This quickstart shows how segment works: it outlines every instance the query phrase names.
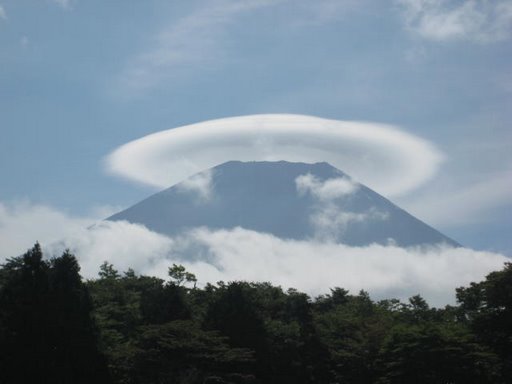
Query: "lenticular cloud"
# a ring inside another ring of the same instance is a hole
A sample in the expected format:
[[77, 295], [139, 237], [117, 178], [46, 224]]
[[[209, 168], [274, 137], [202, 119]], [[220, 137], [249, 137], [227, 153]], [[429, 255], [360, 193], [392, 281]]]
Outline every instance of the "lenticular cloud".
[[107, 170], [124, 177], [159, 188], [166, 188], [183, 180], [198, 172], [232, 160], [249, 161], [273, 161], [284, 160], [294, 162], [327, 162], [384, 195], [393, 196], [403, 194], [417, 187], [434, 175], [442, 159], [442, 155], [430, 142], [402, 131], [396, 127], [374, 123], [332, 120], [309, 116], [280, 114], [268, 115], [254, 115], [213, 120], [175, 128], [155, 133], [128, 143], [118, 148], [107, 157]]

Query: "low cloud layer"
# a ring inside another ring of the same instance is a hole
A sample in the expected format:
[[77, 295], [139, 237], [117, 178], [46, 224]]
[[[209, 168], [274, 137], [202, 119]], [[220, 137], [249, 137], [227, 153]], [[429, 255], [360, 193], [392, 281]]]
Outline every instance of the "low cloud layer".
[[133, 268], [140, 273], [166, 277], [167, 267], [175, 263], [180, 263], [197, 275], [200, 283], [237, 280], [268, 281], [286, 288], [294, 287], [314, 295], [327, 293], [331, 287], [341, 286], [356, 294], [360, 289], [367, 289], [374, 299], [393, 297], [404, 299], [420, 292], [431, 304], [439, 306], [454, 302], [454, 288], [482, 279], [489, 271], [501, 269], [507, 258], [499, 254], [441, 246], [405, 249], [393, 246], [372, 245], [365, 247], [352, 247], [331, 242], [284, 240], [271, 235], [247, 230], [241, 228], [213, 231], [206, 228], [197, 228], [173, 239], [150, 231], [143, 226], [121, 222], [100, 222], [87, 229], [83, 229], [92, 222], [89, 218], [71, 218], [51, 208], [27, 204], [14, 207], [2, 203], [0, 211], [0, 221], [1, 259], [21, 254], [38, 239], [49, 254], [57, 255], [68, 247], [79, 257], [84, 277], [96, 277], [100, 263], [106, 260], [112, 263], [121, 271]]
[[273, 115], [255, 115], [213, 120], [159, 132], [125, 144], [110, 154], [107, 159], [107, 169], [114, 174], [159, 188], [165, 188], [184, 180], [196, 173], [231, 160], [250, 161], [273, 161], [282, 160], [312, 163], [325, 161], [386, 196], [391, 196], [403, 194], [421, 185], [435, 174], [443, 157], [432, 143], [391, 126], [382, 124], [331, 120], [310, 116], [277, 114]]
[[287, 288], [294, 287], [307, 292], [313, 296], [328, 292], [330, 288], [337, 286], [343, 287], [356, 294], [360, 289], [367, 289], [374, 298], [396, 297], [404, 299], [420, 292], [433, 305], [453, 304], [455, 288], [481, 279], [490, 271], [500, 269], [507, 259], [501, 255], [460, 248], [440, 247], [407, 249], [391, 246], [372, 245], [367, 247], [351, 247], [330, 242], [283, 240], [271, 235], [242, 229], [212, 231], [205, 228], [199, 228], [173, 239], [151, 232], [142, 226], [119, 222], [108, 222], [100, 225], [51, 248], [53, 252], [58, 252], [59, 248], [69, 247], [79, 256], [85, 276], [95, 276], [102, 261], [108, 260], [121, 270], [126, 270], [130, 267], [141, 273], [154, 275], [166, 278], [167, 267], [175, 263], [183, 264], [189, 270], [197, 275], [200, 285], [208, 282], [241, 280], [256, 281], [269, 281]]
[[[74, 217], [70, 216], [65, 213], [48, 206], [39, 204], [34, 204], [28, 201], [20, 201], [9, 203], [0, 202], [0, 262], [9, 257], [18, 256], [31, 246], [37, 241], [48, 244], [58, 241], [59, 239], [66, 238], [76, 233], [81, 233], [86, 228], [102, 217], [93, 213], [90, 217]], [[104, 214], [103, 210], [100, 215]]]

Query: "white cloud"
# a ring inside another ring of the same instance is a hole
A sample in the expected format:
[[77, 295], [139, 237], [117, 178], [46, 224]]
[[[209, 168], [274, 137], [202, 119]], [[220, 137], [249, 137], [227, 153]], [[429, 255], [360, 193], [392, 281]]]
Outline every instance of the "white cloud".
[[405, 20], [408, 28], [423, 37], [435, 41], [466, 40], [484, 43], [506, 40], [510, 37], [512, 30], [512, 3], [508, 0], [469, 0], [458, 2], [447, 0], [396, 0], [403, 7]]
[[313, 175], [309, 174], [298, 176], [295, 181], [297, 189], [300, 194], [304, 194], [309, 193], [320, 200], [324, 201], [337, 199], [353, 193], [358, 190], [358, 185], [346, 177], [333, 178], [322, 181]]
[[294, 287], [314, 295], [327, 293], [329, 288], [340, 286], [356, 293], [361, 289], [367, 289], [374, 298], [396, 297], [404, 299], [420, 292], [432, 305], [442, 305], [454, 302], [454, 289], [459, 286], [467, 285], [472, 281], [480, 281], [489, 271], [501, 269], [507, 258], [499, 254], [439, 246], [405, 249], [392, 246], [372, 245], [365, 247], [351, 247], [330, 242], [284, 240], [270, 235], [242, 229], [212, 231], [205, 228], [195, 229], [179, 237], [171, 238], [149, 231], [145, 227], [125, 222], [102, 222], [86, 230], [92, 219], [72, 217], [49, 207], [25, 203], [13, 205], [0, 204], [0, 258], [19, 255], [32, 245], [37, 238], [41, 243], [47, 255], [57, 255], [68, 247], [78, 256], [82, 269], [82, 275], [89, 278], [96, 276], [101, 263], [106, 260], [114, 264], [122, 272], [131, 267], [140, 273], [158, 276], [165, 278], [168, 266], [178, 262], [197, 275], [201, 284], [208, 282], [241, 280], [256, 281], [267, 281], [287, 287]]
[[214, 192], [212, 180], [213, 180], [213, 170], [206, 170], [198, 174], [197, 174], [190, 178], [185, 180], [178, 185], [178, 191], [196, 194], [197, 198], [197, 202], [202, 203], [206, 202], [210, 200]]
[[0, 6], [0, 19], [7, 20], [7, 14], [3, 6], [1, 4]]
[[314, 229], [316, 239], [323, 241], [339, 241], [348, 225], [354, 222], [362, 222], [370, 220], [385, 220], [388, 216], [386, 213], [371, 209], [365, 212], [353, 212], [344, 210], [340, 205], [336, 204], [336, 200], [346, 198], [358, 190], [359, 186], [347, 177], [343, 177], [331, 178], [323, 181], [310, 174], [298, 176], [295, 181], [298, 193], [302, 195], [310, 193], [317, 202], [314, 206], [309, 219]]
[[92, 218], [72, 217], [62, 212], [47, 206], [38, 204], [34, 204], [27, 201], [20, 201], [13, 203], [0, 203], [0, 259], [16, 256], [22, 253], [27, 249], [33, 246], [36, 241], [48, 244], [70, 236], [74, 233], [79, 232], [94, 223], [96, 219], [100, 219], [103, 217]]
[[[381, 221], [387, 219], [389, 214], [375, 209], [370, 209], [364, 212], [356, 212], [346, 211], [332, 203], [323, 204], [316, 207], [310, 216], [310, 220], [313, 226], [315, 235], [315, 239], [322, 241], [329, 241], [338, 242], [343, 239], [343, 236], [348, 226], [352, 223], [373, 221], [377, 220]], [[389, 239], [390, 243], [394, 239]]]
[[231, 231], [211, 231], [204, 229], [192, 233], [192, 238], [207, 247], [212, 264], [218, 265], [213, 271], [210, 266], [197, 262], [188, 264], [190, 269], [197, 270], [202, 281], [229, 280], [239, 279], [261, 281], [269, 281], [287, 287], [295, 287], [314, 295], [327, 292], [328, 287], [340, 286], [349, 289], [354, 293], [365, 288], [376, 297], [396, 296], [400, 298], [406, 298], [420, 292], [432, 303], [440, 305], [454, 300], [454, 288], [480, 279], [488, 272], [494, 269], [500, 269], [507, 259], [501, 255], [460, 248], [441, 247], [404, 249], [393, 246], [372, 245], [367, 247], [351, 247], [340, 244], [310, 241], [293, 241], [279, 239], [273, 236], [237, 228]]
[[102, 225], [71, 239], [65, 244], [78, 254], [85, 276], [96, 276], [100, 264], [105, 260], [112, 262], [119, 270], [127, 270], [130, 266], [139, 272], [166, 278], [167, 267], [175, 263], [183, 264], [187, 269], [196, 274], [201, 285], [208, 282], [242, 280], [253, 281], [268, 281], [286, 288], [293, 287], [305, 291], [313, 296], [327, 292], [330, 287], [341, 286], [356, 294], [361, 289], [367, 289], [374, 298], [397, 297], [403, 300], [419, 292], [434, 305], [453, 303], [455, 288], [481, 279], [490, 271], [500, 269], [507, 259], [502, 255], [460, 248], [434, 247], [427, 249], [405, 249], [392, 246], [373, 245], [366, 247], [352, 247], [328, 242], [283, 240], [270, 235], [242, 229], [211, 231], [205, 228], [197, 229], [173, 239], [151, 232], [143, 227], [123, 222], [102, 223]]
[[166, 278], [168, 260], [172, 259], [172, 253], [174, 241], [167, 237], [151, 231], [143, 226], [126, 222], [115, 222], [103, 221], [87, 229], [73, 233], [57, 242], [47, 243], [45, 248], [50, 252], [56, 255], [60, 254], [64, 249], [68, 248], [78, 257], [84, 276], [91, 278], [96, 276], [102, 262], [107, 261], [113, 264], [121, 270], [125, 271], [130, 267], [137, 271], [154, 274]]
[[204, 170], [231, 160], [250, 161], [274, 161], [281, 160], [312, 163], [325, 161], [382, 194], [390, 196], [403, 194], [419, 186], [435, 174], [442, 160], [442, 155], [430, 142], [391, 126], [382, 124], [331, 120], [309, 116], [280, 114], [276, 115], [255, 115], [213, 120], [159, 132], [128, 143], [113, 151], [107, 158], [107, 169], [115, 174], [160, 188], [168, 187]]

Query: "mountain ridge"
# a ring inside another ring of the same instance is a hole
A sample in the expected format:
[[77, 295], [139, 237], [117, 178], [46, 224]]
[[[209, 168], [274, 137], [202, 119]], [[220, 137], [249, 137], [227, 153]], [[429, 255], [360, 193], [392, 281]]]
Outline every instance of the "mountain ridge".
[[190, 178], [161, 191], [122, 211], [111, 216], [107, 220], [124, 220], [145, 225], [148, 229], [170, 236], [174, 236], [196, 227], [205, 226], [211, 229], [231, 229], [237, 227], [272, 234], [281, 238], [300, 240], [313, 239], [339, 242], [353, 246], [363, 246], [375, 243], [386, 245], [393, 244], [404, 247], [444, 243], [453, 246], [461, 245], [413, 216], [373, 190], [352, 180], [349, 175], [325, 162], [311, 164], [307, 163], [280, 161], [254, 161], [250, 162], [230, 161], [199, 173]]

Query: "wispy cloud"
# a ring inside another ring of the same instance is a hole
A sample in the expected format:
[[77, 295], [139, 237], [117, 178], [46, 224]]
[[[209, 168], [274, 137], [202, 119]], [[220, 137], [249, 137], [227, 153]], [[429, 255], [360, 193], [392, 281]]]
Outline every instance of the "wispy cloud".
[[214, 192], [213, 185], [213, 176], [214, 172], [211, 170], [206, 170], [192, 177], [185, 180], [177, 185], [178, 191], [195, 194], [197, 198], [196, 201], [199, 203], [203, 203], [207, 202], [211, 199]]
[[287, 3], [294, 12], [295, 19], [290, 18], [290, 13], [287, 13], [287, 22], [296, 27], [302, 27], [323, 25], [341, 20], [355, 10], [365, 6], [366, 0], [346, 0], [342, 1], [336, 0], [319, 0], [315, 1], [301, 0], [286, 0], [281, 3]]
[[25, 48], [29, 45], [30, 41], [28, 37], [26, 36], [22, 36], [20, 39], [20, 45]]
[[512, 202], [512, 171], [504, 171], [499, 173], [490, 174], [484, 179], [473, 183], [447, 186], [440, 185], [436, 188], [442, 188], [441, 192], [427, 189], [425, 193], [421, 193], [408, 199], [404, 199], [401, 203], [405, 208], [418, 217], [435, 226], [441, 226], [445, 228], [454, 227], [476, 223], [484, 223], [490, 219], [489, 214], [500, 207], [510, 206]]
[[155, 38], [153, 45], [146, 51], [132, 58], [119, 77], [120, 85], [124, 90], [135, 94], [143, 92], [158, 83], [168, 80], [179, 71], [179, 76], [183, 75], [182, 71], [199, 67], [203, 69], [215, 65], [218, 59], [224, 55], [224, 48], [221, 41], [225, 34], [227, 27], [236, 19], [244, 14], [257, 9], [270, 6], [280, 2], [280, 0], [248, 0], [243, 2], [230, 0], [219, 0], [211, 2], [160, 31]]
[[183, 180], [196, 173], [231, 160], [250, 161], [271, 161], [282, 160], [313, 163], [325, 161], [386, 196], [403, 194], [419, 186], [435, 174], [443, 157], [433, 144], [392, 126], [382, 124], [331, 120], [309, 116], [280, 114], [282, 115], [255, 115], [213, 120], [159, 132], [123, 145], [108, 156], [107, 165], [109, 171], [134, 180], [161, 188], [167, 187]]
[[54, 3], [60, 6], [65, 9], [67, 9], [71, 8], [72, 4], [72, 0], [50, 0]]
[[1, 4], [0, 7], [0, 19], [5, 20], [7, 20], [7, 14], [3, 6]]
[[[311, 215], [310, 220], [313, 225], [315, 232], [315, 239], [322, 241], [338, 241], [343, 238], [344, 233], [350, 224], [355, 223], [359, 223], [378, 220], [386, 220], [388, 216], [387, 212], [382, 212], [375, 209], [370, 209], [364, 212], [357, 212], [347, 211], [331, 203], [324, 204], [317, 206]], [[392, 239], [389, 240], [391, 243]]]
[[396, 0], [398, 4], [402, 6], [404, 18], [408, 29], [427, 39], [437, 41], [465, 40], [483, 43], [501, 41], [510, 38], [512, 31], [512, 2], [505, 0], [488, 1], [484, 0], [471, 0], [454, 2], [447, 0]]
[[313, 227], [315, 234], [315, 238], [322, 241], [339, 241], [342, 237], [348, 225], [355, 222], [362, 222], [370, 220], [385, 220], [388, 216], [385, 212], [381, 212], [373, 209], [363, 212], [355, 212], [345, 209], [339, 203], [340, 200], [350, 199], [350, 195], [354, 193], [359, 189], [359, 185], [347, 177], [340, 177], [328, 179], [323, 181], [310, 174], [298, 176], [295, 181], [297, 190], [300, 195], [309, 194], [317, 201], [314, 205], [309, 219]]
[[313, 2], [306, 0], [212, 0], [205, 6], [200, 6], [184, 17], [171, 21], [154, 34], [148, 48], [129, 58], [116, 79], [115, 87], [123, 97], [136, 97], [144, 94], [153, 88], [181, 79], [192, 73], [197, 74], [224, 67], [231, 59], [240, 60], [240, 57], [231, 56], [230, 45], [239, 38], [236, 33], [230, 33], [230, 29], [252, 13], [266, 9], [272, 9], [272, 17], [279, 17], [280, 27], [300, 28], [321, 25], [337, 21], [350, 11], [360, 6], [362, 1], [348, 0], [343, 1], [333, 0], [321, 0]]

